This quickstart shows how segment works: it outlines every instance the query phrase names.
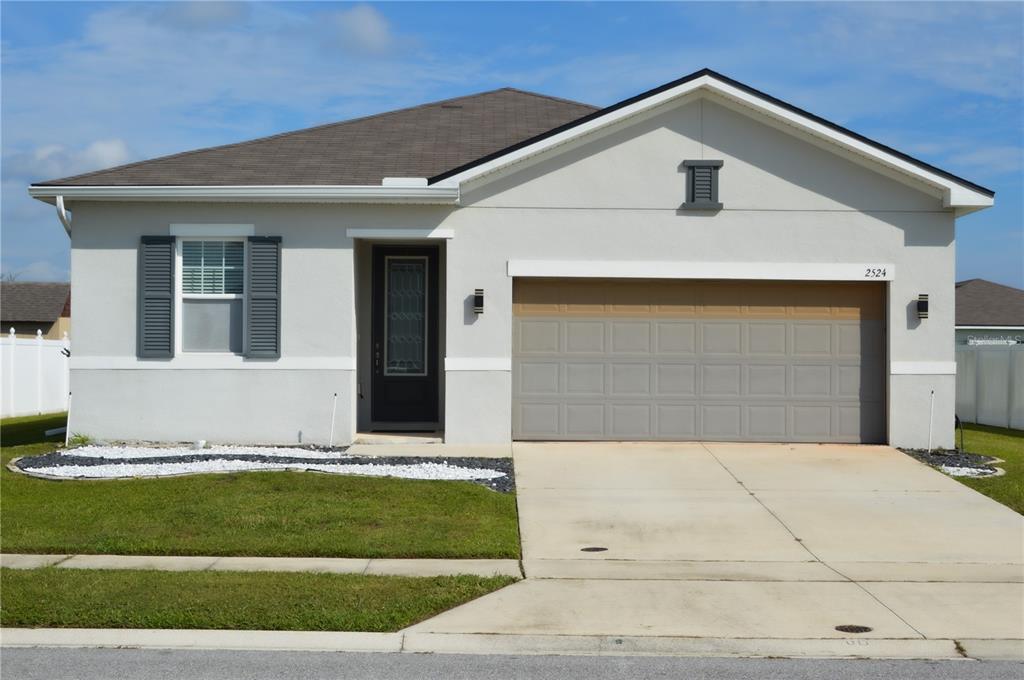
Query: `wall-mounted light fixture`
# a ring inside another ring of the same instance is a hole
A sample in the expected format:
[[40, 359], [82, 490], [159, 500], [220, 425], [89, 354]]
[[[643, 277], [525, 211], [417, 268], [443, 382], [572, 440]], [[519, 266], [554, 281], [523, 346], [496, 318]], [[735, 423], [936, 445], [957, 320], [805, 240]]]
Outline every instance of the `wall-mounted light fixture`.
[[484, 289], [475, 289], [473, 297], [473, 310], [475, 314], [482, 314], [484, 310]]
[[917, 301], [917, 314], [919, 319], [927, 319], [929, 315], [929, 298], [928, 294], [919, 294]]

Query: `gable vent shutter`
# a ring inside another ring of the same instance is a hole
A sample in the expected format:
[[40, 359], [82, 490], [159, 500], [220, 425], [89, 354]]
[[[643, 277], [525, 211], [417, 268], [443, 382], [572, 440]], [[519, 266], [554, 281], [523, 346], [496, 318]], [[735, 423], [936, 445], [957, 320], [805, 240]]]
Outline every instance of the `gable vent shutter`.
[[718, 199], [718, 171], [722, 165], [722, 161], [685, 161], [684, 165], [688, 170], [687, 200], [683, 207], [702, 209], [721, 209], [722, 205]]
[[170, 236], [142, 236], [139, 249], [139, 262], [137, 355], [141, 358], [171, 358], [174, 354], [174, 304], [175, 238]]
[[246, 323], [246, 356], [256, 358], [280, 358], [280, 259], [281, 237], [251, 236], [249, 240], [248, 258], [249, 288], [247, 298]]

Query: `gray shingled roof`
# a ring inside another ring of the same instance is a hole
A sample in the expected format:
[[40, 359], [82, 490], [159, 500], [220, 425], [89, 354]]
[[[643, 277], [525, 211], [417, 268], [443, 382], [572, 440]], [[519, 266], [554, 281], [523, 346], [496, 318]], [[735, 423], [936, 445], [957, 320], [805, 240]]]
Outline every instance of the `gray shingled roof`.
[[957, 326], [1024, 326], [1024, 290], [998, 284], [982, 279], [972, 279], [956, 283], [955, 322]]
[[191, 185], [379, 185], [384, 177], [432, 177], [597, 111], [596, 107], [510, 88], [501, 89], [224, 146], [202, 149], [40, 183], [44, 185], [90, 186]]
[[69, 304], [70, 284], [65, 283], [11, 282], [1, 282], [0, 287], [0, 319], [3, 323], [14, 322], [39, 322], [52, 323], [62, 316], [65, 306]]

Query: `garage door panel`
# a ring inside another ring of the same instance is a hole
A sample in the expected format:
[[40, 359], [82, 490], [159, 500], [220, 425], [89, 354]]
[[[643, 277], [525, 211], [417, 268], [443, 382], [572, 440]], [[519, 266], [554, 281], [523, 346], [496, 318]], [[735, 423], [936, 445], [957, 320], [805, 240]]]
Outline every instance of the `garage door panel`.
[[772, 439], [785, 438], [787, 434], [787, 406], [783, 403], [773, 405], [759, 405], [746, 407], [747, 423], [747, 429], [746, 434], [753, 438]]
[[707, 355], [738, 355], [742, 353], [742, 324], [738, 322], [706, 322], [701, 325], [701, 340], [700, 353]]
[[656, 341], [655, 352], [661, 355], [691, 355], [696, 353], [696, 322], [690, 321], [659, 321], [655, 321], [656, 327], [655, 335]]
[[520, 354], [543, 353], [557, 353], [561, 350], [559, 340], [561, 333], [561, 323], [554, 320], [521, 320], [517, 325], [517, 337], [518, 345], [517, 350]]
[[652, 419], [652, 404], [646, 403], [639, 404], [621, 403], [613, 403], [608, 407], [610, 416], [610, 428], [609, 435], [614, 439], [649, 439], [653, 436]]
[[705, 397], [734, 397], [741, 395], [741, 367], [737, 364], [707, 364], [702, 366], [700, 394]]
[[564, 321], [565, 343], [565, 354], [581, 354], [604, 353], [606, 346], [605, 338], [607, 333], [605, 323], [601, 321]]
[[565, 366], [565, 382], [567, 394], [576, 397], [587, 396], [602, 397], [606, 395], [605, 381], [606, 364], [598, 362], [589, 363], [577, 362], [567, 362]]
[[753, 364], [745, 367], [747, 372], [747, 395], [753, 397], [788, 397], [787, 382], [788, 367], [784, 364]]
[[611, 368], [611, 397], [635, 396], [648, 399], [652, 392], [652, 376], [651, 365], [646, 363], [612, 363]]
[[610, 351], [613, 355], [636, 354], [650, 355], [652, 351], [651, 342], [651, 327], [648, 321], [614, 321], [610, 323], [611, 333], [611, 346]]
[[518, 383], [520, 393], [526, 395], [557, 396], [561, 393], [559, 376], [561, 369], [561, 364], [555, 360], [548, 362], [523, 362], [518, 365]]
[[697, 438], [699, 432], [697, 424], [697, 405], [693, 403], [689, 404], [659, 403], [654, 406], [657, 423], [657, 428], [656, 432], [657, 438], [666, 439], [690, 439]]
[[885, 438], [885, 344], [881, 285], [873, 284], [662, 282], [634, 282], [620, 290], [621, 282], [599, 281], [528, 283], [524, 288], [518, 278], [514, 284], [513, 371], [513, 436], [517, 439], [696, 439], [719, 440], [880, 442]]
[[697, 368], [695, 364], [658, 363], [655, 370], [655, 385], [654, 396], [659, 397], [695, 397], [697, 393]]
[[742, 438], [742, 414], [741, 407], [737, 404], [702, 404], [700, 409], [701, 417], [701, 436], [710, 439], [723, 439], [738, 440]]
[[606, 406], [602, 403], [567, 403], [565, 407], [565, 416], [566, 420], [565, 429], [567, 434], [584, 438], [598, 437], [602, 439], [606, 431], [605, 423], [606, 415]]
[[746, 353], [752, 355], [785, 357], [787, 349], [787, 326], [783, 323], [750, 322], [748, 326], [747, 345]]

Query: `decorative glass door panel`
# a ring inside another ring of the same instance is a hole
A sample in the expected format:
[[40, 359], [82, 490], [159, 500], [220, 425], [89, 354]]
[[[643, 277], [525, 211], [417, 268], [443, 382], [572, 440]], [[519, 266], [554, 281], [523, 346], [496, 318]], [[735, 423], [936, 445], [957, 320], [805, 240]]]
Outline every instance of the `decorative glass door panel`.
[[385, 280], [385, 374], [392, 376], [421, 376], [426, 374], [428, 345], [427, 337], [428, 261], [426, 257], [387, 257]]

